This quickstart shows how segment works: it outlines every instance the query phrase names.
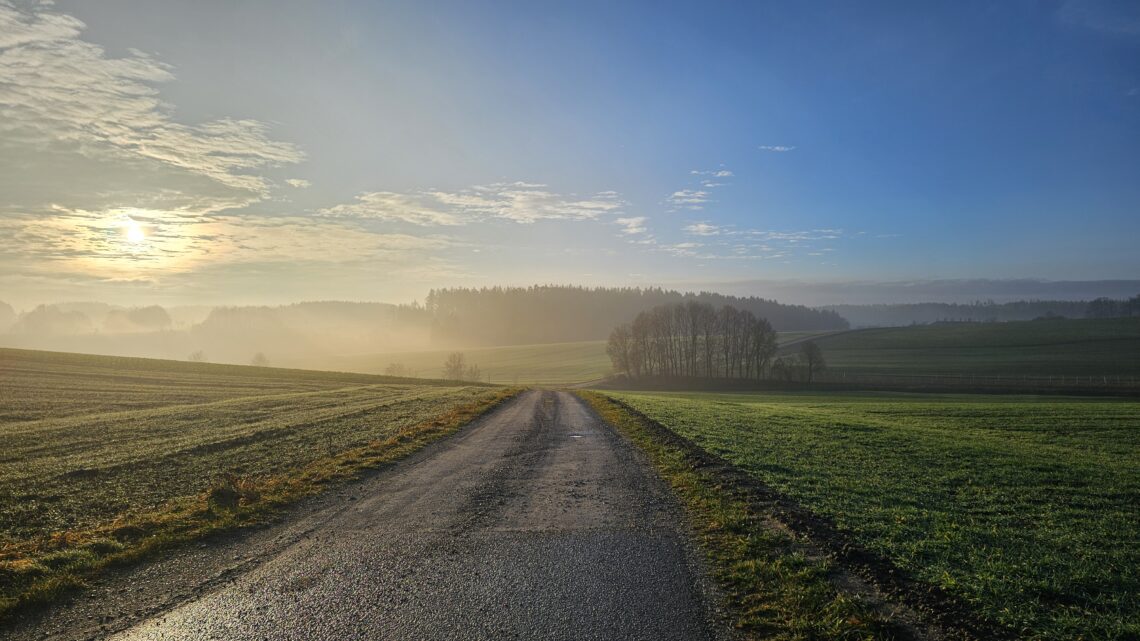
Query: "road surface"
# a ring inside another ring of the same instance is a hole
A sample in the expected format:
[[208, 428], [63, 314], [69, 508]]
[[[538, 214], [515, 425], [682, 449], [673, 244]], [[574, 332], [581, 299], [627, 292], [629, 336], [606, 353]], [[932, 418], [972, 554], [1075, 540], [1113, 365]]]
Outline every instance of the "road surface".
[[229, 639], [316, 640], [376, 639], [395, 640], [457, 639], [694, 640], [721, 638], [711, 614], [707, 585], [693, 559], [677, 507], [668, 490], [633, 449], [576, 397], [564, 392], [529, 391], [423, 455], [384, 471], [349, 508], [331, 509], [307, 533], [212, 589], [112, 636], [116, 641]]

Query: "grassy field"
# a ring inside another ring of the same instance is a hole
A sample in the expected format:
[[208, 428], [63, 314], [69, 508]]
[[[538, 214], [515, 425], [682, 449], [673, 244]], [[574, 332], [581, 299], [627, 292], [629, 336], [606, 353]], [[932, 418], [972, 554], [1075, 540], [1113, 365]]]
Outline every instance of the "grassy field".
[[843, 395], [782, 394], [775, 395], [609, 393], [713, 453], [722, 456], [813, 511], [831, 518], [863, 545], [885, 556], [920, 580], [943, 587], [992, 622], [1033, 639], [1135, 639], [1140, 631], [1140, 406], [1137, 402], [1016, 397], [917, 396], [864, 393]]
[[857, 374], [923, 375], [1030, 376], [1120, 376], [1140, 378], [1140, 318], [1127, 319], [1054, 320], [1001, 323], [964, 323], [857, 330], [819, 338], [817, 344], [822, 348], [829, 367]]
[[[187, 535], [242, 521], [243, 509], [253, 517], [261, 505], [281, 504], [309, 492], [325, 480], [340, 477], [449, 433], [506, 394], [503, 390], [484, 386], [457, 386], [372, 376], [9, 350], [0, 351], [0, 501], [0, 613], [26, 590], [46, 581], [58, 581], [98, 566], [101, 557], [123, 552], [153, 536]], [[240, 497], [231, 510], [218, 511], [215, 499], [229, 492]]]
[[468, 363], [478, 365], [486, 381], [498, 384], [569, 384], [599, 379], [609, 374], [611, 370], [610, 358], [605, 354], [605, 341], [578, 342], [512, 346], [396, 352], [325, 358], [314, 362], [306, 362], [304, 366], [379, 374], [390, 364], [399, 363], [409, 367], [415, 376], [425, 378], [437, 378], [443, 375], [443, 362], [454, 351], [465, 353]]

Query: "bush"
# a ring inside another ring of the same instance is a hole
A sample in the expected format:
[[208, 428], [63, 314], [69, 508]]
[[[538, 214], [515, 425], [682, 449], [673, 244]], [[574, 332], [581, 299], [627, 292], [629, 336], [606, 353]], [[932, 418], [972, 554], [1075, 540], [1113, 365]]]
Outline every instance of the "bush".
[[206, 497], [207, 504], [212, 511], [235, 509], [242, 505], [247, 505], [258, 502], [261, 497], [254, 481], [242, 478], [232, 473], [226, 473], [215, 480], [207, 492]]

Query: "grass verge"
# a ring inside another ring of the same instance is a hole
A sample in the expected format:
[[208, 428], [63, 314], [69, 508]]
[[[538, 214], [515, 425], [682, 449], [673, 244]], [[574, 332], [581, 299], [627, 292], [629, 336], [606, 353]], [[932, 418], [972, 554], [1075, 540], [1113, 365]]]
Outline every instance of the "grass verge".
[[18, 613], [47, 604], [71, 592], [83, 588], [107, 569], [141, 562], [159, 553], [214, 534], [264, 523], [280, 514], [281, 509], [335, 482], [355, 478], [361, 471], [389, 464], [451, 434], [520, 393], [520, 388], [505, 388], [473, 402], [461, 405], [430, 419], [402, 428], [382, 439], [313, 460], [297, 470], [276, 475], [250, 478], [227, 474], [216, 479], [207, 490], [195, 496], [175, 499], [157, 509], [119, 517], [113, 522], [85, 529], [53, 533], [33, 540], [10, 543], [0, 547], [0, 624]]
[[797, 640], [820, 639], [903, 639], [912, 636], [905, 627], [883, 615], [861, 597], [839, 590], [833, 580], [837, 570], [833, 562], [817, 553], [790, 534], [768, 524], [768, 519], [740, 489], [727, 484], [717, 470], [695, 461], [684, 448], [664, 437], [644, 418], [603, 394], [584, 390], [578, 393], [604, 420], [645, 451], [659, 474], [671, 485], [688, 514], [715, 579], [725, 593], [731, 621], [745, 639]]

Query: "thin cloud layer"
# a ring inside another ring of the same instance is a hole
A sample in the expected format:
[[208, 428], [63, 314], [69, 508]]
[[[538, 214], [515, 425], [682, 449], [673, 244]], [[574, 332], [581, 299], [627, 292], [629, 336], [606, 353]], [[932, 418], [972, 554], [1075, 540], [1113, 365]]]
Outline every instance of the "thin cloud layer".
[[124, 58], [109, 57], [103, 48], [80, 39], [85, 25], [75, 18], [50, 11], [50, 4], [38, 4], [24, 11], [6, 0], [0, 0], [0, 95], [0, 133], [11, 143], [45, 147], [61, 144], [90, 157], [117, 160], [149, 160], [209, 178], [217, 183], [264, 198], [270, 185], [265, 177], [249, 173], [253, 170], [299, 162], [304, 155], [292, 144], [270, 140], [266, 124], [250, 119], [221, 119], [196, 125], [179, 124], [171, 118], [172, 107], [160, 100], [155, 85], [174, 79], [170, 67], [135, 49]]
[[528, 224], [541, 220], [595, 220], [604, 215], [619, 213], [625, 203], [615, 191], [600, 192], [585, 198], [570, 194], [562, 194], [550, 191], [545, 185], [519, 182], [478, 186], [456, 191], [427, 190], [408, 193], [386, 192], [370, 192], [359, 195], [354, 202], [321, 209], [318, 213], [323, 216], [332, 217], [371, 219], [407, 223], [420, 226], [455, 226], [496, 219]]
[[456, 243], [444, 237], [425, 237], [375, 231], [343, 221], [297, 216], [210, 215], [204, 216], [128, 208], [100, 211], [54, 209], [51, 215], [15, 215], [0, 219], [0, 265], [14, 272], [28, 272], [27, 265], [35, 265], [34, 274], [67, 278], [80, 274], [96, 280], [145, 279], [156, 280], [206, 267], [251, 263], [316, 263], [389, 262], [423, 263]]
[[690, 170], [689, 175], [699, 177], [700, 188], [687, 188], [676, 191], [668, 196], [665, 201], [671, 211], [687, 210], [694, 211], [701, 211], [712, 199], [712, 191], [728, 183], [718, 181], [735, 176], [734, 172], [723, 167], [718, 169], [708, 170]]
[[646, 234], [648, 230], [645, 224], [649, 218], [642, 216], [636, 217], [625, 217], [616, 219], [613, 223], [622, 227], [620, 233], [623, 235], [639, 235]]
[[705, 190], [683, 189], [673, 193], [667, 198], [667, 202], [673, 210], [681, 209], [698, 210], [703, 209], [705, 204], [709, 202], [710, 198], [709, 192]]
[[712, 224], [706, 220], [687, 224], [682, 230], [686, 235], [701, 238], [700, 242], [693, 241], [659, 246], [663, 250], [676, 256], [713, 260], [761, 260], [788, 259], [799, 256], [818, 257], [825, 256], [835, 251], [834, 247], [824, 245], [844, 239], [860, 237], [861, 233], [847, 234], [841, 229], [818, 229], [793, 231], [752, 229], [737, 229], [731, 226]]

